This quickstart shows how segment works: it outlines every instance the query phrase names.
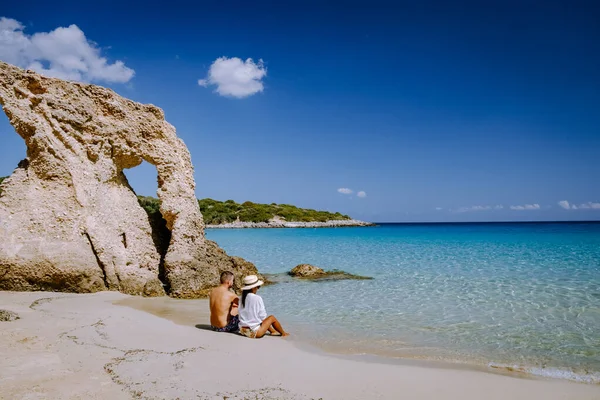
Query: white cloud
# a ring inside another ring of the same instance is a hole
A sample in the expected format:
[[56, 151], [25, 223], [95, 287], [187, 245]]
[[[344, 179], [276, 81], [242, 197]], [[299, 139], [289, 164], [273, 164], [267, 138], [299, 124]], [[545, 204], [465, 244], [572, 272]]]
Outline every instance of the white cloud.
[[122, 61], [117, 61], [111, 64], [102, 56], [102, 52], [96, 43], [89, 41], [83, 32], [75, 25], [57, 28], [49, 32], [40, 32], [29, 35], [23, 32], [25, 28], [19, 21], [10, 18], [0, 17], [0, 59], [23, 68], [30, 69], [44, 75], [69, 80], [88, 82], [97, 81], [120, 83], [128, 82], [135, 74], [134, 70], [125, 66]]
[[561, 207], [568, 210], [569, 208], [570, 210], [570, 205], [568, 201], [564, 200], [563, 201], [559, 201], [558, 204]]
[[237, 57], [228, 58], [222, 57], [215, 60], [210, 67], [206, 78], [198, 80], [198, 84], [203, 87], [216, 86], [215, 92], [222, 96], [228, 96], [238, 98], [244, 98], [263, 91], [264, 87], [262, 80], [267, 74], [267, 70], [264, 66], [262, 58], [256, 64], [250, 57], [245, 61]]
[[541, 208], [539, 204], [526, 204], [524, 205], [510, 206], [510, 209], [513, 210], [523, 211], [524, 210], [538, 210]]
[[347, 188], [341, 188], [337, 189], [338, 192], [342, 194], [351, 194], [354, 192], [351, 189]]
[[600, 203], [594, 202], [588, 202], [579, 205], [579, 208], [586, 209], [600, 209]]
[[367, 195], [365, 191], [360, 191], [357, 193], [357, 197], [362, 198], [368, 197], [367, 196]]
[[461, 207], [454, 211], [461, 213], [465, 212], [478, 211], [482, 211], [491, 210], [492, 208], [492, 206], [486, 205], [483, 206], [479, 205], [475, 205], [473, 206], [465, 207]]
[[572, 204], [565, 200], [561, 201], [557, 203], [563, 208], [569, 210], [588, 209], [586, 210], [593, 209], [600, 209], [600, 203], [596, 202], [589, 202], [583, 203], [578, 205]]
[[460, 208], [450, 211], [459, 212], [457, 213], [472, 212], [481, 211], [500, 210], [504, 208], [504, 206], [502, 205], [473, 205], [475, 206], [461, 207]]
[[442, 210], [442, 207], [436, 207], [435, 210], [440, 211]]

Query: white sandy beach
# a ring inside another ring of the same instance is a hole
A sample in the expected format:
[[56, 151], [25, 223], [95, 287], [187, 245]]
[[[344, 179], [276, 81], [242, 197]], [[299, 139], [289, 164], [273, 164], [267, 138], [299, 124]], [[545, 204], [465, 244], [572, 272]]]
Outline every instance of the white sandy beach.
[[[574, 383], [565, 381], [518, 378], [476, 371], [364, 362], [301, 350], [292, 340], [271, 337], [254, 340], [231, 334], [217, 333], [191, 326], [185, 326], [140, 310], [112, 303], [130, 303], [143, 308], [146, 302], [156, 314], [160, 299], [133, 299], [117, 292], [107, 292], [85, 295], [36, 292], [0, 292], [0, 308], [17, 312], [22, 319], [0, 323], [0, 398], [5, 399], [318, 399], [538, 399], [600, 399], [600, 386]], [[208, 322], [207, 308], [197, 310], [199, 328], [204, 328]], [[183, 314], [196, 312], [190, 305], [204, 304], [182, 302]]]

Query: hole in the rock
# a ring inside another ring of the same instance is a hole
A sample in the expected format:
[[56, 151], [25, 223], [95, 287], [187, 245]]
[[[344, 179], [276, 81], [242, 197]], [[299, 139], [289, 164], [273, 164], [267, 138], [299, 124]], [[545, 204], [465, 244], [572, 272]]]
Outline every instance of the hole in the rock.
[[[140, 206], [146, 211], [152, 231], [152, 238], [155, 246], [160, 255], [159, 274], [159, 278], [165, 287], [168, 294], [169, 289], [165, 274], [164, 260], [171, 238], [171, 233], [166, 224], [160, 212], [160, 203], [156, 195], [158, 187], [157, 178], [157, 171], [155, 167], [147, 162], [143, 162], [140, 166], [131, 169], [123, 170], [130, 186], [137, 195]], [[126, 247], [126, 238], [122, 237]]]
[[157, 170], [153, 165], [145, 161], [144, 161], [139, 166], [129, 169], [123, 171], [126, 176], [130, 186], [138, 196], [148, 196], [156, 198], [158, 186], [157, 181]]
[[2, 143], [0, 147], [0, 179], [4, 177], [9, 177], [18, 165], [20, 161], [26, 158], [26, 146], [24, 141], [15, 131], [4, 112], [0, 112], [0, 142]]

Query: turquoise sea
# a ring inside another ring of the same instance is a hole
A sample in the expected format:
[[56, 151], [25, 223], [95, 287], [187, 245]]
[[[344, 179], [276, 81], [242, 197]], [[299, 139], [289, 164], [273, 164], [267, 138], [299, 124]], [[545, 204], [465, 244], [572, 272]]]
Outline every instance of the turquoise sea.
[[501, 370], [517, 370], [536, 375], [600, 384], [600, 223], [491, 223], [487, 224], [387, 224], [366, 228], [270, 229], [208, 230], [207, 237], [218, 242], [230, 254], [241, 256], [255, 263], [262, 273], [284, 273], [300, 263], [310, 263], [326, 269], [340, 269], [353, 273], [375, 277], [369, 281], [308, 282], [300, 281], [288, 282], [260, 288], [268, 312], [276, 315], [297, 338], [338, 353], [439, 360]]

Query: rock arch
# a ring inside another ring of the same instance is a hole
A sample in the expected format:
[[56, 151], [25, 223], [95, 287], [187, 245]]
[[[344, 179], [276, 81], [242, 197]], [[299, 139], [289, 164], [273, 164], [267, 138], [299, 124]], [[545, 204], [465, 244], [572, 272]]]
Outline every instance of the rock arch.
[[[27, 157], [4, 183], [0, 205], [0, 290], [51, 290], [89, 292], [107, 289], [152, 296], [165, 294], [164, 285], [174, 297], [196, 297], [204, 295], [208, 287], [216, 284], [220, 270], [234, 269], [238, 275], [257, 271], [252, 264], [226, 254], [213, 243], [205, 239], [203, 221], [194, 192], [195, 185], [190, 154], [184, 143], [177, 137], [175, 128], [166, 121], [160, 108], [130, 101], [103, 87], [49, 78], [0, 62], [0, 102], [11, 123], [27, 145]], [[158, 174], [158, 196], [161, 202], [160, 211], [171, 233], [171, 240], [164, 260], [166, 286], [159, 280], [160, 256], [152, 239], [152, 228], [122, 170], [139, 165], [144, 160], [155, 166]]]

